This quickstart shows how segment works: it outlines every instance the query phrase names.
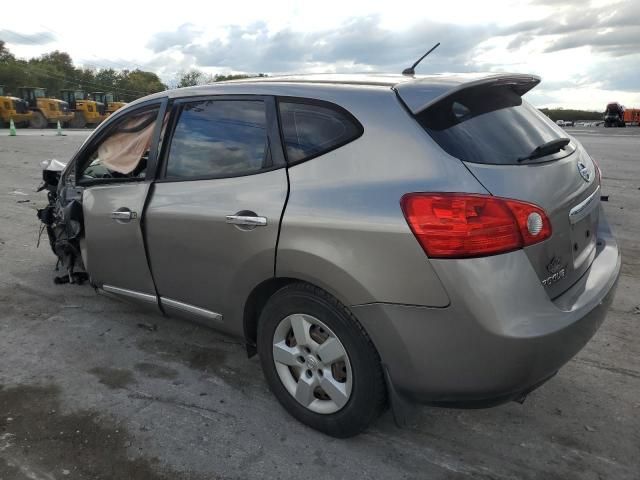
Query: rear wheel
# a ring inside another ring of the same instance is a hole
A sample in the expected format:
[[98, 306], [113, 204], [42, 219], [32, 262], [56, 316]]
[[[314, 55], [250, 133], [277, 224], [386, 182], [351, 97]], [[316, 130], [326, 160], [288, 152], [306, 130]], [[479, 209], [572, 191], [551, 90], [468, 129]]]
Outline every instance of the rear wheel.
[[30, 126], [31, 128], [42, 129], [47, 127], [47, 121], [43, 114], [39, 111], [34, 111], [32, 117], [30, 121]]
[[86, 120], [84, 116], [81, 112], [75, 112], [74, 117], [68, 123], [69, 128], [75, 128], [80, 129], [85, 127], [86, 125]]
[[379, 357], [371, 341], [357, 320], [342, 304], [322, 290], [304, 283], [295, 283], [282, 288], [269, 300], [261, 315], [258, 328], [258, 351], [265, 376], [272, 391], [288, 412], [300, 421], [318, 430], [335, 437], [347, 437], [359, 434], [384, 410], [386, 391]]

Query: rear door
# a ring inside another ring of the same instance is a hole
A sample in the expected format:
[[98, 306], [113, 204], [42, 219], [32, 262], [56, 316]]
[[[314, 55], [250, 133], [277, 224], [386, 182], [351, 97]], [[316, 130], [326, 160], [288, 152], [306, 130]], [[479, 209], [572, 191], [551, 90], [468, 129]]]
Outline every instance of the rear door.
[[242, 309], [249, 294], [256, 285], [274, 275], [275, 254], [280, 220], [287, 196], [288, 184], [284, 158], [279, 138], [274, 99], [269, 97], [249, 96], [218, 96], [214, 97], [184, 99], [176, 102], [170, 124], [172, 132], [163, 149], [163, 172], [155, 185], [145, 217], [145, 233], [152, 270], [163, 308], [170, 312], [186, 314], [235, 333], [242, 333]]
[[82, 198], [85, 238], [81, 245], [83, 260], [94, 284], [111, 293], [151, 303], [157, 304], [156, 294], [145, 251], [140, 221], [155, 170], [158, 140], [162, 123], [160, 119], [167, 104], [158, 101], [146, 104], [121, 116], [105, 129], [104, 133], [91, 145], [77, 163], [76, 184], [83, 189]]
[[[542, 207], [549, 215], [553, 237], [525, 249], [532, 265], [552, 299], [570, 287], [588, 268], [595, 257], [599, 207], [599, 180], [596, 167], [584, 149], [563, 130], [521, 98], [521, 91], [513, 85], [505, 85], [498, 82], [462, 88], [430, 105], [415, 116], [429, 135], [449, 154], [463, 161], [469, 170], [492, 195], [530, 202]], [[562, 138], [572, 140], [564, 148], [532, 158], [527, 158], [537, 147]]]

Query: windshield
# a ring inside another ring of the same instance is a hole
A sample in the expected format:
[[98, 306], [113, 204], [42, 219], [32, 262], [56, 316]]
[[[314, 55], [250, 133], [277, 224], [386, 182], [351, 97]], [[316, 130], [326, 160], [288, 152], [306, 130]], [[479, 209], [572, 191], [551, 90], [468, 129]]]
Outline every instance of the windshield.
[[[430, 136], [449, 154], [466, 162], [489, 164], [518, 164], [518, 159], [529, 155], [538, 147], [554, 140], [566, 137], [565, 133], [537, 109], [530, 105], [508, 87], [488, 87], [484, 86], [466, 89], [444, 99], [418, 115], [417, 119]], [[567, 155], [565, 151], [554, 155], [553, 159]]]
[[106, 94], [104, 101], [107, 103], [113, 102], [113, 94]]
[[44, 89], [35, 89], [34, 93], [36, 98], [43, 98], [45, 97], [45, 93]]

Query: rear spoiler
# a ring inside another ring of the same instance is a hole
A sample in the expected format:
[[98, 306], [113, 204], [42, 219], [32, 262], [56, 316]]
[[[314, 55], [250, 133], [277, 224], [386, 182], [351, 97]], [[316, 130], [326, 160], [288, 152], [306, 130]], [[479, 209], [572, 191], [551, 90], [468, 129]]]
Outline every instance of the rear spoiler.
[[438, 102], [457, 92], [473, 87], [486, 86], [509, 86], [513, 91], [522, 96], [537, 85], [541, 81], [540, 77], [534, 75], [514, 74], [498, 74], [486, 76], [468, 75], [462, 75], [440, 77], [434, 76], [422, 78], [398, 84], [393, 87], [398, 95], [412, 113], [416, 115]]

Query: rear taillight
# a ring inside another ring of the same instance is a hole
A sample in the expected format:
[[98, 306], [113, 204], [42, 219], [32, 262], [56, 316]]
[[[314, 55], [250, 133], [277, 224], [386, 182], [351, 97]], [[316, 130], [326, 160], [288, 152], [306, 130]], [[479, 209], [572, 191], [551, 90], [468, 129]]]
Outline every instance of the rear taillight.
[[484, 256], [508, 252], [543, 241], [551, 236], [551, 225], [544, 210], [533, 204], [486, 195], [451, 193], [413, 193], [402, 196], [401, 205], [405, 217], [412, 231], [428, 256], [434, 258], [460, 258]]

